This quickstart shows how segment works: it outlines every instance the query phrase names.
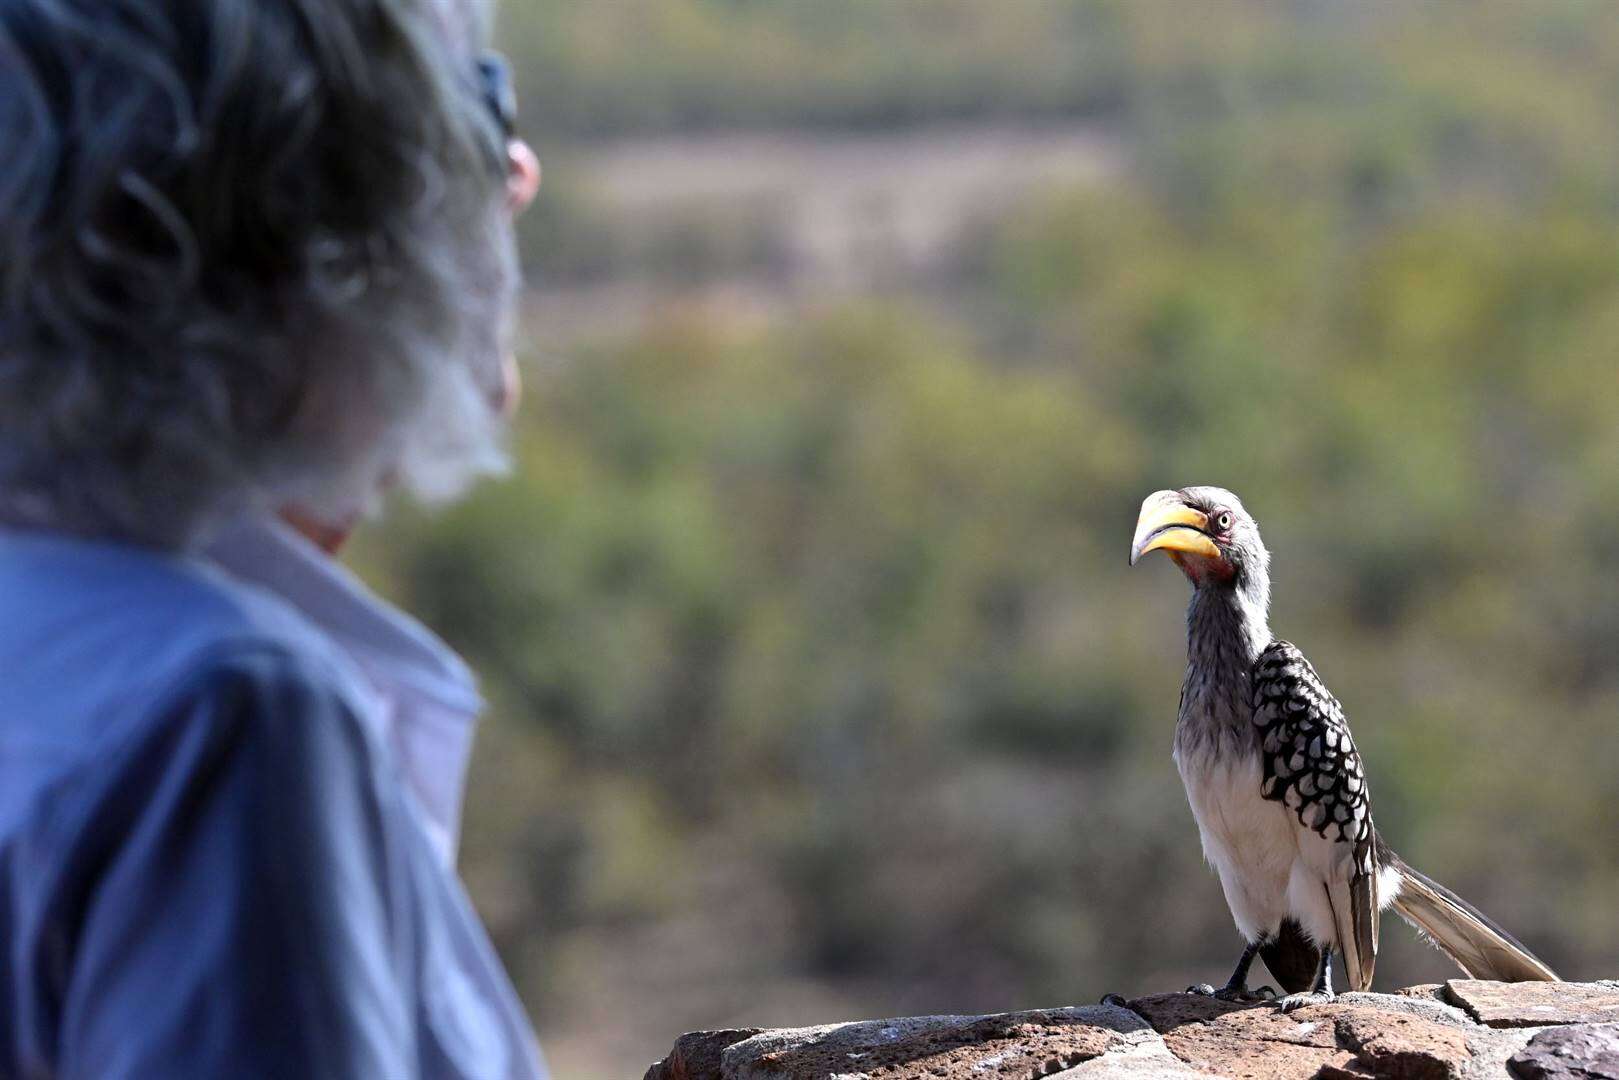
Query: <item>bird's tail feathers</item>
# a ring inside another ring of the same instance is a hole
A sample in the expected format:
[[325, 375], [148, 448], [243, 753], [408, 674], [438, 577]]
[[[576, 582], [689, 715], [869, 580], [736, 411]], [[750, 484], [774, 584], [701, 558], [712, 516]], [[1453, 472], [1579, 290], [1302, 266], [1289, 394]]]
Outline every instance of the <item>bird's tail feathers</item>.
[[1380, 876], [1380, 893], [1394, 892], [1391, 902], [1397, 912], [1425, 938], [1457, 963], [1472, 978], [1505, 981], [1561, 981], [1555, 973], [1512, 936], [1468, 902], [1404, 862], [1379, 839], [1379, 863], [1385, 870]]

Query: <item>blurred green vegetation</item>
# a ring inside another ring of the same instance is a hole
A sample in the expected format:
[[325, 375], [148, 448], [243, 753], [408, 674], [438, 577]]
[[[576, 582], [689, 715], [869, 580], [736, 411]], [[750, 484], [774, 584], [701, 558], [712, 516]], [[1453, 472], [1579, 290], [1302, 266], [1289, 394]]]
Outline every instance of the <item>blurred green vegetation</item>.
[[[1275, 630], [1303, 647], [1346, 706], [1366, 757], [1380, 825], [1401, 852], [1497, 917], [1570, 978], [1619, 974], [1619, 579], [1609, 547], [1619, 532], [1619, 28], [1601, 2], [1350, 8], [1328, 3], [897, 3], [677, 0], [571, 5], [509, 1], [506, 40], [526, 77], [528, 117], [564, 174], [573, 139], [708, 126], [901, 126], [939, 119], [1092, 116], [1126, 134], [1135, 164], [1121, 181], [1040, 195], [986, 224], [947, 282], [860, 302], [791, 305], [763, 323], [680, 307], [610, 339], [545, 346], [516, 437], [517, 473], [440, 517], [401, 512], [359, 554], [370, 576], [468, 654], [492, 699], [469, 802], [464, 869], [543, 1028], [581, 1075], [617, 1075], [686, 1028], [1068, 1003], [1222, 977], [1237, 943], [1167, 755], [1183, 655], [1184, 585], [1167, 562], [1127, 570], [1125, 554], [1140, 497], [1155, 488], [1213, 482], [1239, 491], [1260, 522], [1276, 560]], [[566, 200], [530, 225], [531, 261], [576, 280], [616, 280], [611, 220], [569, 217]], [[1448, 964], [1387, 922], [1380, 985], [1446, 977]]]
[[889, 128], [940, 119], [1092, 113], [1116, 108], [1132, 53], [1125, 40], [1135, 20], [1127, 4], [1116, 2], [1018, 2], [988, 7], [969, 0], [814, 0], [626, 0], [586, 5], [511, 0], [504, 11], [503, 47], [524, 59], [521, 85], [540, 130], [578, 136], [762, 125]]

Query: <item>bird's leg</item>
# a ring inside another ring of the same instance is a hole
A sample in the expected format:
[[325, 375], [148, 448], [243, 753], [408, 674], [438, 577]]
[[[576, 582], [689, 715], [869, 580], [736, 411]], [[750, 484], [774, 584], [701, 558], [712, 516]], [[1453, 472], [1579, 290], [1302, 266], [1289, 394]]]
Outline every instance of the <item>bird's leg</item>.
[[1229, 1001], [1250, 1001], [1258, 999], [1270, 999], [1275, 997], [1275, 991], [1267, 986], [1251, 992], [1247, 985], [1248, 974], [1254, 958], [1265, 943], [1267, 936], [1261, 935], [1258, 939], [1247, 944], [1226, 984], [1218, 990], [1207, 984], [1198, 984], [1188, 988], [1187, 992], [1209, 996]]
[[1331, 963], [1332, 949], [1324, 946], [1314, 986], [1310, 992], [1291, 994], [1277, 1002], [1282, 1011], [1287, 1012], [1310, 1005], [1330, 1002], [1336, 996], [1332, 986]]

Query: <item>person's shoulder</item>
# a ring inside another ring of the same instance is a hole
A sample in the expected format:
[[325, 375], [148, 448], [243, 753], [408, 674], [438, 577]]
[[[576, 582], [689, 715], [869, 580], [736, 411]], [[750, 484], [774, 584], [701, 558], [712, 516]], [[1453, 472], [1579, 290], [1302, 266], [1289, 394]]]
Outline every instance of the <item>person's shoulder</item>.
[[339, 750], [358, 766], [373, 759], [375, 700], [346, 656], [285, 601], [211, 569], [206, 562], [128, 548], [41, 539], [25, 545], [0, 538], [0, 642], [0, 845], [101, 801], [108, 784], [134, 784], [183, 771], [189, 746], [196, 763], [211, 755], [244, 753], [273, 765], [298, 754]]
[[203, 560], [134, 547], [53, 537], [0, 535], [0, 608], [9, 614], [0, 632], [0, 712], [0, 757], [51, 752], [79, 755], [151, 718], [177, 698], [224, 679], [248, 674], [302, 683], [364, 711], [368, 693], [345, 655], [293, 607], [268, 591], [231, 578]]
[[293, 609], [264, 590], [253, 588], [223, 573], [202, 557], [120, 543], [82, 539], [56, 534], [0, 531], [0, 600], [15, 617], [9, 623], [14, 632], [60, 634], [69, 622], [93, 635], [97, 627], [118, 628], [122, 622], [137, 620], [165, 632], [165, 638], [191, 642], [200, 635], [298, 639], [310, 631]]
[[231, 639], [193, 660], [163, 692], [155, 696], [142, 718], [109, 742], [110, 755], [149, 755], [163, 763], [189, 760], [195, 765], [223, 754], [245, 754], [259, 759], [249, 767], [274, 777], [272, 786], [296, 785], [336, 761], [344, 761], [365, 774], [376, 761], [375, 731], [363, 719], [363, 708], [350, 693], [342, 673], [319, 654], [289, 647], [286, 643], [266, 638]]

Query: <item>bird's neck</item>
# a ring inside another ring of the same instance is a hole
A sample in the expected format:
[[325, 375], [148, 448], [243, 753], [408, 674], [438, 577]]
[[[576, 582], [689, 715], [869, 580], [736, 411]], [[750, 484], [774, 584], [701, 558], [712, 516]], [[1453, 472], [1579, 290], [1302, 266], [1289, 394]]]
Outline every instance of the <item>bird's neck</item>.
[[1242, 587], [1226, 585], [1216, 585], [1196, 589], [1188, 608], [1188, 665], [1212, 672], [1224, 669], [1234, 669], [1246, 677], [1254, 662], [1272, 639], [1269, 627], [1266, 598]]
[[1188, 660], [1177, 731], [1177, 753], [1200, 750], [1223, 754], [1245, 750], [1252, 728], [1249, 680], [1253, 664], [1271, 640], [1264, 597], [1230, 585], [1197, 588], [1188, 609]]

